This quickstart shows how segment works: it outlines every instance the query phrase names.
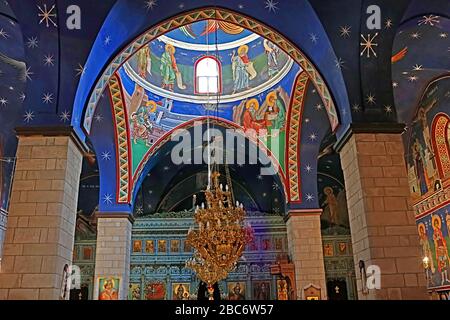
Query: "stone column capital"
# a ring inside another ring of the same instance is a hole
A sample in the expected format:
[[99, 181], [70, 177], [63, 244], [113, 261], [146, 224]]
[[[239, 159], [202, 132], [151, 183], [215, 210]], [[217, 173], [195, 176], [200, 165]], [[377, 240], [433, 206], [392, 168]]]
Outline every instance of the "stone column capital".
[[85, 143], [77, 134], [72, 126], [24, 126], [20, 127], [16, 127], [15, 130], [18, 136], [23, 136], [28, 137], [32, 136], [53, 137], [70, 137], [81, 153], [85, 154], [89, 152], [89, 148]]
[[105, 218], [112, 219], [110, 218], [117, 219], [128, 219], [131, 223], [132, 224], [134, 223], [135, 219], [132, 213], [126, 212], [111, 212], [97, 211], [95, 214], [95, 218], [96, 220]]
[[289, 210], [284, 220], [287, 222], [290, 218], [300, 217], [309, 216], [319, 216], [322, 214], [323, 210], [323, 209], [318, 208], [316, 209], [293, 209]]

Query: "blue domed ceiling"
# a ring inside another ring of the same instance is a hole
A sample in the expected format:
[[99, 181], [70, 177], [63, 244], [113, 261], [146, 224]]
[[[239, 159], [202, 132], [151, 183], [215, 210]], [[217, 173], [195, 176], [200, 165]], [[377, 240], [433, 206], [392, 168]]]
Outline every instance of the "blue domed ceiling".
[[[218, 62], [220, 99], [221, 103], [230, 103], [258, 95], [280, 83], [287, 76], [291, 82], [300, 69], [287, 54], [270, 42], [253, 33], [235, 25], [221, 21], [207, 20], [194, 23], [174, 30], [160, 37], [146, 45], [131, 58], [121, 69], [121, 74], [126, 90], [132, 95], [134, 83], [163, 98], [171, 98], [178, 101], [201, 104], [215, 102], [217, 97], [199, 93], [196, 89], [196, 65], [202, 58], [211, 57]], [[177, 73], [175, 81], [166, 79], [169, 71], [165, 68], [171, 47], [175, 49], [171, 57], [171, 66]], [[242, 76], [238, 71], [244, 68], [247, 75]], [[227, 29], [220, 29], [223, 24], [227, 24]]]

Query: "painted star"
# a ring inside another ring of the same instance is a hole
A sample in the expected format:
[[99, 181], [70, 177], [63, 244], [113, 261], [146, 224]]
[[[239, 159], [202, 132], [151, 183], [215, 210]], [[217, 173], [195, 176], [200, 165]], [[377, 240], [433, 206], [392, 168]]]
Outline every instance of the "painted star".
[[109, 45], [111, 41], [111, 37], [109, 36], [110, 35], [106, 36], [104, 40], [104, 44], [105, 46]]
[[375, 104], [376, 100], [375, 96], [370, 93], [369, 94], [366, 98], [367, 103], [371, 104]]
[[367, 56], [365, 57], [370, 58], [372, 53], [374, 57], [378, 57], [374, 49], [374, 47], [378, 47], [378, 44], [374, 42], [375, 38], [379, 35], [376, 32], [375, 35], [368, 34], [366, 38], [362, 33], [361, 36], [363, 42], [360, 43], [360, 46], [364, 48], [363, 49], [360, 54], [360, 56], [363, 56], [365, 52]]
[[259, 180], [263, 180], [263, 176], [262, 175], [258, 175], [257, 178]]
[[273, 182], [272, 187], [273, 190], [279, 190], [279, 187], [277, 183]]
[[418, 77], [414, 75], [413, 76], [409, 76], [408, 79], [409, 82], [414, 82], [418, 80]]
[[112, 199], [113, 199], [111, 194], [105, 194], [103, 197], [103, 202], [106, 204], [112, 204]]
[[44, 56], [44, 65], [47, 66], [54, 66], [54, 59], [53, 55], [49, 55], [51, 54]]
[[312, 166], [308, 164], [305, 166], [305, 170], [308, 174], [309, 173], [312, 171]]
[[417, 64], [413, 66], [413, 71], [423, 71], [423, 67], [424, 66], [420, 65]]
[[146, 11], [150, 10], [153, 10], [154, 7], [157, 6], [157, 1], [155, 0], [147, 0], [145, 3], [145, 8], [148, 10]]
[[76, 76], [83, 76], [85, 74], [85, 70], [86, 70], [84, 66], [83, 66], [79, 63], [77, 68], [74, 70], [77, 72]]
[[313, 33], [312, 33], [308, 36], [310, 36], [310, 40], [315, 44], [316, 44], [318, 39], [317, 35], [316, 35]]
[[22, 92], [19, 96], [19, 101], [20, 99], [23, 103], [26, 98], [26, 95]]
[[273, 0], [266, 0], [265, 3], [265, 8], [268, 9], [269, 12], [273, 12], [275, 13], [279, 8], [277, 7], [278, 3]]
[[393, 82], [392, 84], [393, 88], [397, 88], [398, 86], [398, 82]]
[[34, 112], [30, 110], [26, 112], [24, 116], [24, 121], [28, 123], [34, 120]]
[[317, 111], [319, 111], [323, 109], [323, 106], [321, 104], [317, 104], [315, 107]]
[[40, 12], [37, 16], [42, 18], [39, 22], [39, 24], [43, 24], [41, 23], [45, 22], [47, 29], [51, 24], [55, 27], [57, 27], [57, 25], [53, 19], [57, 16], [55, 12], [52, 11], [55, 10], [55, 5], [53, 5], [48, 11], [46, 3], [45, 5], [44, 3], [44, 8], [41, 8], [39, 5], [37, 6]]
[[444, 32], [442, 33], [440, 33], [439, 36], [441, 38], [447, 38], [448, 37], [448, 33]]
[[2, 97], [1, 99], [0, 97], [0, 105], [4, 107], [8, 104], [8, 100]]
[[30, 37], [32, 38], [28, 38], [28, 40], [26, 44], [28, 47], [29, 48], [33, 49], [38, 47], [38, 42], [37, 37]]
[[64, 122], [66, 122], [70, 120], [70, 114], [67, 110], [63, 112], [60, 115], [60, 120]]
[[265, 192], [261, 194], [263, 195], [261, 196], [266, 197], [267, 195], [267, 193]]
[[178, 6], [179, 9], [183, 9], [185, 6], [185, 4], [184, 3], [180, 3]]
[[31, 80], [31, 75], [35, 74], [33, 73], [35, 72], [30, 71], [30, 67], [29, 67], [25, 70], [24, 74], [25, 76], [25, 80], [30, 80], [31, 82], [32, 78]]
[[244, 5], [243, 4], [239, 4], [238, 7], [240, 9], [244, 9]]
[[311, 122], [310, 121], [310, 119], [309, 118], [305, 118], [304, 122], [307, 123]]
[[42, 98], [43, 102], [47, 104], [50, 103], [54, 102], [53, 101], [53, 94], [47, 93], [45, 93]]
[[108, 152], [106, 151], [104, 152], [102, 152], [101, 156], [102, 160], [109, 161], [111, 159], [111, 155], [109, 151]]
[[164, 166], [163, 169], [165, 171], [167, 171], [171, 168], [168, 166]]
[[423, 18], [417, 22], [419, 26], [423, 25], [427, 25], [434, 26], [434, 25], [439, 23], [440, 21], [438, 16], [434, 15], [431, 15], [427, 16], [423, 16]]
[[143, 213], [143, 207], [142, 206], [138, 206], [136, 210], [136, 212], [139, 216], [140, 215]]
[[335, 63], [336, 69], [337, 67], [340, 71], [342, 69], [345, 63], [345, 61], [340, 58], [336, 59], [335, 58]]
[[316, 133], [312, 133], [309, 135], [309, 139], [312, 141], [315, 141], [317, 138], [317, 134]]
[[360, 110], [361, 109], [359, 104], [355, 104], [352, 106], [352, 110], [356, 112], [359, 112]]
[[349, 26], [341, 26], [339, 32], [340, 30], [340, 36], [344, 38], [349, 37], [350, 37], [351, 31], [351, 27]]
[[384, 108], [386, 113], [392, 113], [392, 106], [390, 105], [385, 105]]
[[415, 33], [411, 33], [410, 37], [413, 39], [419, 39], [421, 36], [422, 35], [418, 32], [413, 32]]
[[385, 29], [390, 29], [393, 25], [393, 23], [391, 19], [386, 19], [385, 24]]
[[4, 38], [5, 39], [9, 38], [9, 34], [2, 28], [1, 30], [0, 28], [0, 36]]
[[98, 114], [94, 117], [95, 121], [100, 122], [104, 119], [103, 118], [101, 114]]
[[306, 194], [306, 201], [313, 201], [314, 200], [314, 196], [311, 194]]

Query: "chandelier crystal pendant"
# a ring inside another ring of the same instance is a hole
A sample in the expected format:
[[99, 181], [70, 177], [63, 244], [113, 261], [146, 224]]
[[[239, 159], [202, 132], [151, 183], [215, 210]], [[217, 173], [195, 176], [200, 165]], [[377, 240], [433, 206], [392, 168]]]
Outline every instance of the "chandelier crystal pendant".
[[212, 188], [205, 189], [206, 207], [203, 202], [201, 207], [197, 206], [194, 218], [198, 229], [190, 229], [187, 236], [187, 243], [192, 246], [195, 250], [193, 257], [186, 262], [186, 266], [194, 270], [199, 278], [206, 283], [208, 287], [209, 299], [212, 300], [213, 286], [217, 282], [226, 278], [230, 272], [236, 268], [238, 260], [240, 259], [247, 244], [253, 240], [253, 233], [251, 227], [244, 225], [245, 212], [242, 204], [237, 203], [233, 204], [233, 196], [228, 184], [224, 187], [219, 181], [220, 173], [216, 171], [211, 174], [212, 182]]

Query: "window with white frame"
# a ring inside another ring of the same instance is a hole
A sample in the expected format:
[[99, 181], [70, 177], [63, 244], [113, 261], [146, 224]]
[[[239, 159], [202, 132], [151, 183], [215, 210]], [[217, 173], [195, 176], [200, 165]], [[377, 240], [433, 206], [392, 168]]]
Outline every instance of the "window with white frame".
[[221, 67], [219, 62], [217, 59], [207, 56], [209, 57], [204, 57], [197, 61], [195, 68], [195, 92], [199, 94], [215, 94], [220, 93], [221, 89]]

